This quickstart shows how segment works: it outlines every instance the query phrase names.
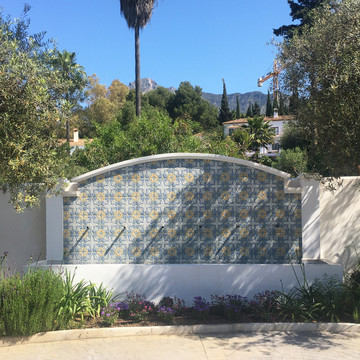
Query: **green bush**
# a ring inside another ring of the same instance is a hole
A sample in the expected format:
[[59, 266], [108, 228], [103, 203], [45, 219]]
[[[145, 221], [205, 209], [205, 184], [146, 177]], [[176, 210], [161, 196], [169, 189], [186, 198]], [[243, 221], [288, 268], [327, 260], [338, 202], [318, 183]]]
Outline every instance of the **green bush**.
[[58, 313], [59, 303], [63, 293], [63, 282], [61, 276], [50, 270], [46, 270], [39, 268], [35, 268], [22, 275], [17, 274], [9, 277], [2, 277], [0, 280], [0, 325], [1, 335], [30, 335], [38, 332], [54, 330], [58, 327]]

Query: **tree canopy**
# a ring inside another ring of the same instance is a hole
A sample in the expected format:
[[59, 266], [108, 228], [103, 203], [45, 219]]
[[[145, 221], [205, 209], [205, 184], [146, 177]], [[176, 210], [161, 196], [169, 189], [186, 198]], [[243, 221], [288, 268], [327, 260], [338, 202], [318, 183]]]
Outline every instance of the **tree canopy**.
[[308, 165], [311, 170], [326, 176], [357, 175], [359, 171], [360, 159], [360, 52], [360, 2], [356, 0], [343, 0], [339, 2], [335, 1], [329, 6], [325, 6], [312, 10], [312, 25], [303, 27], [301, 33], [295, 32], [292, 38], [282, 43], [279, 49], [279, 55], [285, 68], [282, 79], [284, 88], [288, 90], [290, 95], [295, 85], [299, 96], [299, 102], [298, 111], [296, 115], [299, 125], [303, 129], [305, 138], [310, 144], [308, 148]]
[[0, 165], [0, 188], [4, 191], [9, 192], [15, 208], [20, 211], [25, 205], [29, 207], [39, 203], [39, 199], [45, 192], [53, 190], [62, 174], [66, 156], [60, 147], [56, 135], [56, 131], [63, 112], [63, 96], [71, 90], [72, 82], [62, 78], [60, 73], [53, 65], [53, 60], [57, 52], [56, 48], [51, 44], [44, 41], [44, 34], [28, 35], [29, 21], [27, 15], [30, 8], [25, 6], [23, 17], [19, 20], [12, 21], [0, 14], [0, 152], [1, 156]]

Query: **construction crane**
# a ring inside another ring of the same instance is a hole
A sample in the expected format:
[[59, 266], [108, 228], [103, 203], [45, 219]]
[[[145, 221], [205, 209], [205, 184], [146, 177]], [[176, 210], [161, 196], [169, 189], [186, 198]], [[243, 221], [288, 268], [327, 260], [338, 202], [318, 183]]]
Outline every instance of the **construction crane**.
[[277, 61], [275, 58], [274, 62], [274, 66], [273, 71], [270, 72], [263, 76], [258, 79], [258, 87], [262, 87], [264, 82], [271, 78], [273, 78], [273, 102], [276, 98], [277, 103], [279, 103], [278, 95], [279, 93], [279, 89], [278, 76], [283, 69], [278, 67]]

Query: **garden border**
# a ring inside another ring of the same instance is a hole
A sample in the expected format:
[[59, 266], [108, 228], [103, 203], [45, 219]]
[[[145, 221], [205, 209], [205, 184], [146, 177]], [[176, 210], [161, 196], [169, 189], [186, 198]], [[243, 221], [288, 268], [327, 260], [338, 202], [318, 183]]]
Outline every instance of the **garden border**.
[[210, 324], [188, 325], [162, 326], [134, 327], [95, 328], [87, 329], [63, 330], [36, 334], [31, 336], [15, 337], [6, 337], [0, 338], [0, 347], [12, 346], [28, 344], [78, 340], [94, 339], [114, 337], [133, 336], [172, 335], [184, 336], [208, 334], [223, 334], [253, 332], [269, 332], [273, 331], [284, 332], [321, 332], [342, 333], [347, 332], [356, 333], [360, 333], [360, 324], [350, 323], [235, 323], [233, 324]]

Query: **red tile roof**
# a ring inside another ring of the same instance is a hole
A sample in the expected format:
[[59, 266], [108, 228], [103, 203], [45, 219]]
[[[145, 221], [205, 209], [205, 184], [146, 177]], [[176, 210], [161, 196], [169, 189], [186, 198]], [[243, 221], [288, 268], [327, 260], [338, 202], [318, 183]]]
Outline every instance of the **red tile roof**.
[[[294, 120], [296, 116], [292, 115], [281, 115], [283, 116], [273, 117], [264, 117], [264, 121], [279, 121]], [[239, 119], [233, 120], [226, 122], [221, 123], [224, 125], [233, 124], [241, 124], [248, 123], [248, 118], [243, 118]]]

